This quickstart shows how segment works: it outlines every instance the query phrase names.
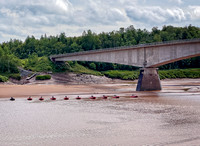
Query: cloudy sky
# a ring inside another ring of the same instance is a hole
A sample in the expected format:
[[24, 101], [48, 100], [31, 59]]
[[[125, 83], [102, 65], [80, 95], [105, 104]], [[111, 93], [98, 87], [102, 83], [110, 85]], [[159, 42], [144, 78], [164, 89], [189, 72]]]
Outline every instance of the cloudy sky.
[[0, 43], [4, 41], [9, 41], [11, 38], [24, 40], [28, 36], [34, 35], [36, 38], [40, 38], [41, 34], [56, 35], [65, 32], [66, 36], [80, 36], [84, 30], [90, 29], [94, 32], [99, 33], [103, 31], [105, 32], [109, 32], [113, 30], [117, 30], [121, 27], [127, 27], [131, 25], [138, 29], [138, 28], [151, 30], [152, 27], [157, 27], [162, 28], [163, 25], [184, 26], [191, 24], [200, 27], [200, 0], [43, 0], [0, 0]]

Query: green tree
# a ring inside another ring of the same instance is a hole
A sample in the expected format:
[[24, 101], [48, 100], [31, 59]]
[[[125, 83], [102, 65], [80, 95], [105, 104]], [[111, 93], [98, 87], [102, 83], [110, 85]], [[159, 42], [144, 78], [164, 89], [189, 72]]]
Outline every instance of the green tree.
[[80, 48], [82, 47], [75, 42], [74, 41], [72, 45], [71, 43], [71, 47], [70, 45], [71, 51], [69, 52], [77, 52], [82, 51], [84, 50]]

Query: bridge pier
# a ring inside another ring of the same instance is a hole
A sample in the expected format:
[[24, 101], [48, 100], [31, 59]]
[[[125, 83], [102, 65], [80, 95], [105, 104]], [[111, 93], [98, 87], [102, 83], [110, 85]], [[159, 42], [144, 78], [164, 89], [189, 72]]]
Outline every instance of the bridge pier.
[[141, 68], [140, 71], [140, 73], [137, 86], [136, 91], [146, 91], [161, 90], [161, 86], [160, 79], [158, 73], [158, 68]]

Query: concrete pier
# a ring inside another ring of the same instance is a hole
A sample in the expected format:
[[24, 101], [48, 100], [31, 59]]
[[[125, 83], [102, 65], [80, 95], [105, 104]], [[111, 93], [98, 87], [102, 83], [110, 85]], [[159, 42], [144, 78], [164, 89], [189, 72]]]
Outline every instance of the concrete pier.
[[140, 73], [137, 86], [136, 91], [146, 91], [161, 90], [161, 86], [160, 79], [158, 73], [158, 68], [141, 68], [140, 71]]

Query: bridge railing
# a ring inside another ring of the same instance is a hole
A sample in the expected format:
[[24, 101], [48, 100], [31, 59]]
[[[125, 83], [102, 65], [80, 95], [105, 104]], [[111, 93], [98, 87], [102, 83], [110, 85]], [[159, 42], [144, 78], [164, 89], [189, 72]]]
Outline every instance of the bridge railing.
[[53, 57], [54, 58], [60, 58], [66, 56], [66, 57], [69, 56], [74, 55], [72, 56], [84, 54], [88, 52], [92, 53], [96, 53], [104, 51], [104, 52], [107, 51], [120, 50], [124, 50], [132, 48], [140, 48], [154, 46], [167, 45], [174, 44], [178, 44], [192, 42], [190, 43], [196, 42], [200, 42], [200, 38], [194, 38], [196, 39], [191, 39], [179, 40], [167, 41], [161, 42], [157, 42], [142, 44], [127, 46], [123, 46], [108, 48], [103, 48], [95, 50], [91, 50], [79, 52], [70, 53], [66, 54], [52, 55], [50, 57], [51, 61]]

